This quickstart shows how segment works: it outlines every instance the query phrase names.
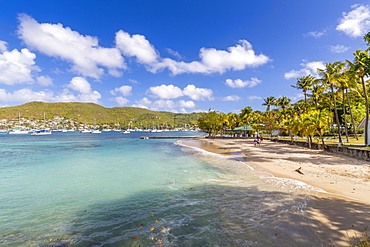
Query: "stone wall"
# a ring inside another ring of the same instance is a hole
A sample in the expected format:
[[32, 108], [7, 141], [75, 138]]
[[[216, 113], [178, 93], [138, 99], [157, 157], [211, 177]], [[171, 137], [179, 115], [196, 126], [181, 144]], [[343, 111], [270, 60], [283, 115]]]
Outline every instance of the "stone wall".
[[[312, 149], [324, 150], [330, 152], [348, 156], [351, 157], [368, 161], [370, 161], [370, 150], [368, 149], [364, 149], [352, 147], [339, 147], [338, 145], [334, 145], [332, 144], [323, 146], [322, 144], [312, 143], [311, 146]], [[306, 142], [300, 142], [294, 141], [292, 144], [292, 141], [288, 140], [284, 140], [272, 139], [272, 141], [276, 141], [292, 145], [295, 145], [308, 148], [308, 143]]]

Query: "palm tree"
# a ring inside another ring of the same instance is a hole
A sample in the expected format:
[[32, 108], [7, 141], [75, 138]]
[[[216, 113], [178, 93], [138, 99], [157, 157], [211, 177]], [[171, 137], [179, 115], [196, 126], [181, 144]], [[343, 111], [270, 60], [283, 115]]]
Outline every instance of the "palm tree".
[[267, 112], [271, 111], [270, 110], [270, 106], [276, 105], [276, 101], [275, 97], [271, 96], [269, 98], [268, 96], [265, 100], [264, 98], [264, 103], [261, 105], [266, 106], [267, 106], [266, 109]]
[[276, 101], [276, 105], [280, 107], [282, 111], [284, 111], [286, 107], [290, 106], [291, 104], [291, 99], [285, 96], [281, 96], [283, 97], [279, 97]]
[[320, 98], [322, 98], [322, 96], [326, 88], [325, 89], [325, 85], [321, 84], [316, 84], [314, 85], [313, 85], [311, 90], [311, 94], [307, 94], [313, 102], [315, 106], [315, 109], [318, 110], [319, 106]]
[[[250, 116], [253, 111], [254, 110], [250, 107], [248, 106], [246, 107], [245, 107], [241, 110], [239, 115], [242, 122], [247, 126], [250, 124], [250, 117], [252, 116]], [[246, 131], [247, 127], [246, 127], [244, 135], [247, 136], [246, 134], [247, 130]]]
[[303, 77], [297, 78], [297, 82], [296, 85], [291, 85], [291, 86], [303, 91], [304, 97], [304, 99], [306, 106], [305, 108], [307, 113], [308, 110], [307, 109], [307, 91], [312, 89], [312, 86], [316, 78], [309, 74], [309, 75]]
[[323, 134], [328, 130], [329, 130], [332, 117], [332, 113], [331, 113], [327, 110], [312, 110], [314, 111], [310, 111], [306, 114], [302, 115], [302, 117], [304, 129], [305, 134], [309, 136], [314, 136], [315, 134], [319, 134], [320, 140], [322, 141], [322, 145], [325, 145], [323, 137]]
[[370, 57], [368, 53], [361, 50], [357, 50], [354, 54], [355, 58], [353, 63], [346, 61], [348, 62], [350, 66], [350, 70], [356, 74], [361, 80], [365, 101], [366, 110], [365, 115], [365, 126], [364, 130], [365, 136], [365, 146], [369, 146], [368, 139], [368, 135], [369, 113], [369, 105], [366, 84], [364, 78], [365, 76], [369, 76], [370, 71], [370, 67], [369, 60], [370, 62]]
[[321, 81], [329, 86], [331, 90], [332, 99], [334, 104], [334, 110], [336, 122], [338, 129], [338, 133], [339, 143], [338, 143], [341, 147], [342, 143], [342, 140], [341, 135], [339, 118], [334, 90], [335, 85], [338, 83], [338, 79], [342, 76], [344, 65], [344, 63], [337, 61], [333, 63], [326, 63], [325, 68], [326, 69], [318, 69], [318, 71], [321, 76]]

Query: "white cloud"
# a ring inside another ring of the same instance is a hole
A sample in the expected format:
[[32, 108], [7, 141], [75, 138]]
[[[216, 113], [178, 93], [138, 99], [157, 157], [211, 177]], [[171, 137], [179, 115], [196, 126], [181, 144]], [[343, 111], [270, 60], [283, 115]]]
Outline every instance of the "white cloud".
[[347, 35], [354, 38], [363, 36], [364, 35], [370, 30], [370, 7], [367, 5], [356, 5], [358, 4], [351, 6], [353, 10], [347, 13], [343, 12], [343, 18], [341, 19], [339, 24], [336, 29], [343, 32]]
[[114, 100], [116, 102], [121, 106], [123, 106], [130, 102], [129, 100], [123, 97], [119, 96], [120, 97], [115, 97]]
[[13, 92], [8, 92], [7, 93], [5, 89], [0, 89], [0, 95], [1, 101], [8, 102], [19, 102], [21, 103], [35, 101], [53, 101], [53, 92], [48, 90], [35, 92], [28, 88], [24, 88]]
[[118, 76], [122, 74], [119, 70], [126, 68], [123, 57], [122, 56], [117, 48], [108, 48], [100, 47], [96, 37], [82, 35], [77, 32], [72, 30], [68, 27], [65, 27], [61, 24], [38, 23], [35, 19], [27, 15], [23, 14], [18, 17], [20, 23], [18, 29], [18, 35], [26, 45], [49, 56], [55, 57], [72, 63], [72, 70], [76, 73], [98, 79], [105, 73], [103, 67], [107, 68], [109, 73], [114, 76]]
[[231, 96], [227, 96], [222, 99], [224, 101], [235, 101], [235, 102], [240, 100], [242, 98], [236, 95], [229, 95]]
[[324, 62], [320, 61], [309, 62], [305, 61], [304, 62], [300, 64], [303, 68], [300, 70], [292, 70], [284, 74], [285, 79], [297, 78], [311, 74], [312, 75], [316, 77], [318, 76], [317, 68], [324, 69], [325, 67], [325, 66]]
[[313, 37], [317, 39], [321, 37], [326, 34], [327, 31], [325, 30], [320, 32], [318, 31], [312, 31], [305, 34], [304, 35], [305, 37], [309, 37], [309, 36]]
[[254, 96], [247, 96], [247, 99], [252, 100], [259, 100], [264, 99], [262, 97], [253, 95]]
[[296, 94], [292, 97], [292, 101], [297, 101], [304, 98], [304, 94], [302, 93], [298, 93], [300, 94]]
[[7, 50], [7, 42], [3, 41], [0, 40], [0, 52], [8, 51]]
[[165, 49], [167, 50], [167, 52], [173, 56], [178, 59], [183, 59], [183, 57], [179, 54], [180, 53], [169, 48]]
[[182, 61], [178, 62], [168, 58], [161, 59], [161, 61], [151, 65], [150, 71], [154, 73], [167, 68], [175, 75], [183, 73], [202, 73], [206, 74], [217, 73], [221, 74], [229, 70], [242, 70], [248, 67], [258, 67], [272, 60], [263, 54], [256, 55], [254, 49], [253, 51], [252, 46], [247, 40], [240, 40], [239, 43], [234, 46], [228, 48], [227, 51], [223, 50], [219, 50], [212, 48], [201, 48], [199, 56], [201, 60], [200, 62], [196, 61], [188, 63]]
[[196, 106], [194, 102], [193, 101], [189, 101], [181, 100], [178, 102], [178, 106], [182, 108], [195, 108]]
[[132, 79], [128, 79], [128, 81], [134, 84], [138, 84], [140, 83], [136, 80]]
[[41, 71], [39, 67], [35, 65], [35, 61], [36, 55], [25, 48], [20, 51], [16, 49], [9, 51], [6, 48], [6, 42], [2, 42], [0, 45], [0, 49], [3, 53], [0, 53], [0, 84], [12, 85], [26, 83], [34, 83], [33, 77], [33, 73]]
[[151, 105], [152, 103], [153, 102], [149, 100], [149, 99], [145, 97], [137, 101], [134, 102], [137, 103], [131, 106], [135, 107], [144, 108], [148, 109]]
[[213, 96], [213, 92], [211, 89], [203, 88], [197, 88], [196, 86], [189, 84], [191, 85], [186, 86], [183, 91], [183, 94], [187, 96], [193, 100], [213, 100], [212, 94]]
[[225, 84], [230, 87], [233, 88], [240, 88], [249, 87], [253, 87], [257, 85], [262, 82], [260, 80], [254, 77], [249, 81], [244, 81], [240, 79], [233, 80], [231, 79], [226, 79]]
[[147, 98], [145, 97], [141, 99], [137, 101], [136, 100], [134, 105], [131, 106], [136, 107], [144, 108], [152, 110], [163, 110], [175, 112], [186, 112], [185, 108], [195, 108], [196, 106], [194, 102], [193, 101], [189, 101], [181, 100], [177, 102], [176, 102], [172, 100], [166, 100], [162, 99], [155, 101], [151, 101]]
[[150, 87], [148, 90], [149, 93], [153, 95], [153, 97], [157, 97], [163, 99], [172, 99], [180, 97], [184, 95], [182, 91], [179, 87], [172, 85], [167, 85], [163, 84], [160, 86]]
[[132, 87], [127, 85], [123, 85], [123, 86], [116, 88], [115, 89], [110, 91], [111, 94], [114, 95], [120, 95], [120, 94], [124, 96], [127, 96], [131, 95], [132, 89]]
[[37, 83], [43, 86], [51, 86], [53, 83], [52, 84], [53, 80], [48, 76], [40, 76], [38, 77], [37, 78]]
[[328, 47], [331, 52], [334, 53], [343, 53], [350, 49], [350, 47], [347, 47], [343, 45], [339, 45], [333, 46], [331, 45]]
[[[97, 91], [93, 91], [90, 84], [85, 78], [81, 77], [73, 77], [69, 84], [65, 85], [67, 87], [80, 93], [79, 95], [75, 96], [77, 100], [77, 101], [98, 103], [100, 98], [101, 98], [101, 94]], [[65, 90], [63, 94], [60, 96], [63, 101], [70, 101], [70, 97], [71, 98], [75, 97], [71, 94], [70, 94], [68, 90]]]
[[146, 36], [136, 34], [131, 36], [126, 32], [121, 30], [116, 33], [116, 40], [115, 40], [117, 48], [121, 50], [124, 55], [128, 57], [136, 57], [138, 62], [144, 64], [149, 64], [157, 62], [159, 56], [153, 45], [151, 45], [149, 41], [144, 37]]
[[92, 91], [90, 83], [84, 78], [82, 77], [74, 77], [70, 82], [70, 83], [66, 85], [67, 87], [79, 92], [83, 94], [88, 94]]

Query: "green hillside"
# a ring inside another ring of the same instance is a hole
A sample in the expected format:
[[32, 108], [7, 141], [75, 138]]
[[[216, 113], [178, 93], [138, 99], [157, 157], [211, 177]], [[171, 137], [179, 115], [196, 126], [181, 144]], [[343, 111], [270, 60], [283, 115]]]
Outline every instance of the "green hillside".
[[128, 126], [129, 122], [132, 127], [140, 126], [147, 127], [145, 126], [152, 127], [153, 124], [157, 126], [162, 126], [177, 127], [184, 126], [184, 124], [195, 124], [198, 118], [199, 114], [197, 113], [184, 114], [168, 112], [157, 112], [141, 108], [129, 107], [122, 107], [106, 108], [97, 104], [91, 103], [79, 103], [75, 102], [63, 103], [30, 102], [22, 105], [17, 106], [0, 108], [0, 119], [14, 120], [18, 120], [19, 114], [23, 119], [36, 120], [44, 120], [44, 113], [47, 120], [62, 117], [85, 124], [93, 124], [95, 123], [101, 125], [105, 124], [113, 126], [118, 123], [123, 127]]

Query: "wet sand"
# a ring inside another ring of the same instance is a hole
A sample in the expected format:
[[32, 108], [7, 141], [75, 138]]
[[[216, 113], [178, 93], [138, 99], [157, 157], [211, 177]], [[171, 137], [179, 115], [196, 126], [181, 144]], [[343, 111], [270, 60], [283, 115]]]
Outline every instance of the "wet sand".
[[[253, 146], [253, 139], [210, 139], [204, 138], [196, 140], [183, 140], [182, 142], [186, 145], [200, 148], [210, 152], [224, 155], [245, 162], [257, 171], [266, 172], [276, 177], [294, 179], [322, 189], [327, 192], [312, 197], [312, 205], [307, 206], [306, 213], [311, 225], [317, 229], [317, 233], [322, 238], [327, 240], [327, 246], [347, 246], [351, 243], [353, 238], [360, 238], [367, 226], [370, 228], [370, 163], [365, 161], [352, 158], [319, 150], [312, 150], [297, 146], [264, 140], [260, 146]], [[295, 170], [300, 168], [301, 174]]]

